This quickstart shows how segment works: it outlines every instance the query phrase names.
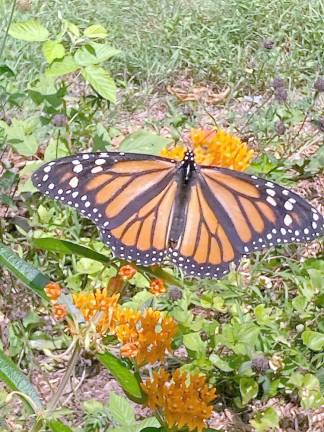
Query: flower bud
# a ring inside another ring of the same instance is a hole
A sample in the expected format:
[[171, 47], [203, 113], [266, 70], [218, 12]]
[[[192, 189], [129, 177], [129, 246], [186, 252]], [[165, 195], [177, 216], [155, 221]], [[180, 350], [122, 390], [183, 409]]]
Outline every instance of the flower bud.
[[268, 50], [271, 50], [274, 46], [274, 41], [272, 39], [268, 38], [266, 39], [264, 39], [263, 43], [263, 47]]
[[61, 288], [60, 284], [59, 284], [55, 282], [50, 282], [45, 286], [44, 290], [47, 296], [50, 300], [55, 301], [60, 297], [62, 289]]
[[324, 79], [320, 77], [319, 78], [318, 77], [314, 83], [314, 89], [318, 92], [324, 92]]
[[124, 265], [119, 269], [118, 274], [123, 280], [127, 280], [132, 278], [136, 273], [136, 270], [133, 266], [129, 265]]
[[276, 121], [274, 125], [275, 129], [276, 132], [278, 136], [284, 135], [286, 130], [285, 124], [281, 121]]
[[161, 279], [154, 279], [150, 282], [150, 286], [149, 290], [152, 294], [156, 295], [160, 295], [165, 293], [166, 292], [166, 288], [163, 280]]
[[53, 125], [56, 127], [62, 127], [66, 126], [66, 125], [68, 121], [67, 117], [63, 114], [57, 114], [53, 116], [52, 121]]
[[67, 315], [67, 309], [65, 305], [59, 304], [55, 304], [53, 307], [52, 312], [55, 319], [59, 321], [59, 320], [63, 320]]

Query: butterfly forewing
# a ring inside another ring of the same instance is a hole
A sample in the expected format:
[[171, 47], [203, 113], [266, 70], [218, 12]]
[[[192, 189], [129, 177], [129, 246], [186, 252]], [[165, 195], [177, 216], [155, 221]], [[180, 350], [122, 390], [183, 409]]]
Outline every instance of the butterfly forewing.
[[88, 153], [66, 158], [44, 165], [33, 176], [33, 182], [38, 189], [46, 195], [60, 201], [77, 209], [80, 213], [93, 220], [102, 233], [103, 241], [111, 247], [115, 254], [123, 258], [143, 264], [149, 264], [161, 261], [165, 255], [168, 247], [168, 238], [174, 206], [177, 183], [176, 167], [174, 163], [165, 159], [157, 159], [146, 155], [111, 153]]

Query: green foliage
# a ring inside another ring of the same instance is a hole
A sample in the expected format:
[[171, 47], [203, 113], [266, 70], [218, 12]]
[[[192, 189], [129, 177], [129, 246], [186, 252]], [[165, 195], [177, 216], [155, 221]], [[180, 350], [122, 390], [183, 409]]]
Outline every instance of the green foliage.
[[274, 429], [279, 426], [279, 417], [277, 413], [274, 408], [270, 407], [265, 410], [265, 411], [257, 413], [256, 417], [252, 420], [251, 419], [250, 424], [254, 427], [256, 432], [267, 432], [272, 430], [276, 430]]

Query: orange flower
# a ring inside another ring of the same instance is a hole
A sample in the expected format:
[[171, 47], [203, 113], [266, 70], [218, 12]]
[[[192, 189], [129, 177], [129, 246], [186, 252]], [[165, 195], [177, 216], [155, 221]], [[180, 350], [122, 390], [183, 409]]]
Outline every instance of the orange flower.
[[137, 356], [138, 355], [139, 347], [139, 343], [137, 342], [131, 342], [122, 346], [120, 350], [120, 353], [122, 357], [133, 358]]
[[134, 343], [138, 343], [138, 351], [136, 355], [135, 360], [138, 366], [142, 365], [164, 359], [166, 351], [171, 351], [171, 344], [176, 332], [177, 328], [176, 322], [170, 317], [163, 317], [160, 311], [155, 311], [151, 309], [146, 309], [142, 315], [140, 312], [129, 309], [124, 309], [120, 308], [116, 315], [116, 327], [115, 332], [118, 339], [123, 345]]
[[158, 410], [164, 417], [170, 429], [187, 427], [191, 431], [197, 430], [200, 432], [206, 427], [205, 421], [209, 418], [212, 412], [211, 402], [216, 398], [216, 388], [210, 388], [206, 382], [206, 377], [203, 375], [191, 375], [186, 372], [181, 372], [178, 368], [171, 374], [162, 369], [153, 372], [153, 377], [147, 380], [142, 386], [144, 392], [148, 395], [147, 404], [152, 410]]
[[[191, 129], [191, 140], [196, 162], [201, 165], [209, 165], [228, 168], [243, 172], [249, 165], [253, 157], [254, 152], [243, 142], [237, 137], [223, 130], [209, 129], [199, 129]], [[185, 149], [183, 146], [178, 146], [177, 150], [173, 149], [163, 149], [160, 154], [162, 156], [178, 160], [182, 160]]]
[[157, 295], [158, 295], [162, 294], [166, 292], [166, 288], [163, 280], [161, 279], [155, 279], [150, 282], [150, 286], [149, 290], [152, 294]]
[[67, 309], [65, 305], [59, 304], [54, 304], [52, 310], [53, 315], [56, 320], [63, 320], [67, 315]]
[[46, 294], [50, 300], [55, 301], [60, 297], [62, 289], [61, 288], [60, 284], [59, 284], [55, 282], [50, 282], [45, 286], [44, 290]]
[[125, 280], [131, 279], [136, 273], [136, 269], [133, 266], [129, 265], [124, 265], [119, 269], [118, 274], [120, 276]]
[[98, 289], [93, 292], [82, 292], [73, 295], [73, 301], [75, 305], [81, 312], [85, 320], [88, 321], [92, 319], [97, 319], [96, 326], [97, 330], [100, 334], [104, 334], [112, 330], [114, 326], [114, 314], [116, 313], [117, 305], [119, 298], [119, 293], [108, 297], [107, 288], [101, 289], [103, 290]]

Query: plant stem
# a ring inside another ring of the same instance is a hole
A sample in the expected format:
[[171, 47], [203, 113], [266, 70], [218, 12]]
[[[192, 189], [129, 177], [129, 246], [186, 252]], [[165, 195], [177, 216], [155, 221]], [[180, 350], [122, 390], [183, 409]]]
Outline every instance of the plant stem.
[[74, 350], [68, 364], [67, 368], [60, 384], [57, 390], [48, 404], [47, 409], [48, 414], [50, 414], [56, 407], [70, 378], [72, 375], [75, 367], [80, 355], [81, 349], [81, 348], [78, 342], [77, 342], [74, 348]]
[[1, 60], [4, 50], [7, 39], [10, 26], [12, 22], [15, 9], [17, 0], [13, 0], [11, 11], [9, 19], [6, 30], [4, 36], [1, 46], [0, 51], [0, 58]]

